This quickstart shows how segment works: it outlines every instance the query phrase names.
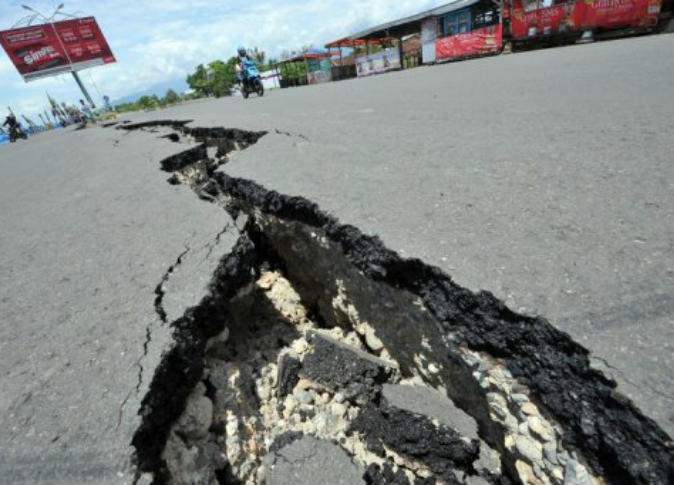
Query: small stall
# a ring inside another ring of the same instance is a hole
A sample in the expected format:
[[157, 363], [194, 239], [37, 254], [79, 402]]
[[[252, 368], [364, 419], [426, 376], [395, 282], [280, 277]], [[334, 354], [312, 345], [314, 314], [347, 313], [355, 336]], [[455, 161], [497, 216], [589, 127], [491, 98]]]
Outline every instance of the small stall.
[[278, 66], [281, 76], [280, 86], [283, 88], [293, 86], [297, 86], [327, 82], [332, 80], [332, 69], [331, 58], [334, 54], [329, 51], [323, 51], [311, 50], [281, 61]]
[[[333, 78], [338, 79], [344, 79], [381, 72], [392, 69], [400, 68], [400, 57], [398, 51], [394, 52], [391, 46], [393, 38], [389, 37], [377, 38], [356, 38], [349, 37], [328, 43], [325, 47], [329, 49], [337, 49], [338, 56], [333, 56]], [[348, 53], [344, 55], [343, 49], [348, 49]], [[334, 76], [335, 70], [338, 76]]]

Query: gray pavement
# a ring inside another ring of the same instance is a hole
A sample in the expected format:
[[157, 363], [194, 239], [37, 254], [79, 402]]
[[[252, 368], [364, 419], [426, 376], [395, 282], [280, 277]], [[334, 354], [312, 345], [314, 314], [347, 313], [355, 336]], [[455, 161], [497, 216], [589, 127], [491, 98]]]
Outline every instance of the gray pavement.
[[[180, 313], [204, 294], [205, 279], [215, 267], [214, 254], [225, 254], [235, 239], [227, 232], [216, 245], [216, 236], [230, 220], [223, 210], [198, 200], [189, 188], [166, 184], [167, 174], [158, 171], [159, 160], [175, 152], [177, 145], [142, 134], [95, 128], [65, 133], [49, 133], [0, 149], [0, 228], [0, 391], [0, 483], [128, 483], [133, 479], [129, 469], [130, 441], [138, 423], [136, 414], [162, 350], [168, 345], [168, 327], [162, 324], [154, 308], [155, 288], [180, 253], [187, 252], [165, 285], [171, 314]], [[151, 339], [144, 354], [147, 331]]]
[[[673, 35], [660, 35], [487, 58], [354, 80], [269, 93], [265, 98], [209, 100], [136, 116], [132, 119], [194, 119], [192, 126], [221, 126], [270, 131], [258, 144], [235, 156], [223, 169], [285, 193], [308, 197], [342, 220], [379, 237], [391, 248], [441, 267], [465, 287], [490, 290], [516, 310], [545, 316], [595, 353], [597, 365], [607, 363], [626, 394], [674, 436], [673, 394], [674, 306], [674, 48]], [[12, 482], [110, 482], [118, 471], [123, 472], [139, 399], [167, 337], [153, 309], [155, 286], [186, 246], [205, 248], [229, 220], [213, 206], [197, 199], [186, 187], [170, 187], [157, 167], [160, 158], [181, 148], [147, 133], [124, 134], [110, 129], [91, 129], [79, 132], [42, 134], [26, 143], [0, 148], [1, 197], [0, 231], [0, 385], [0, 476]], [[139, 393], [135, 389], [147, 326], [154, 336]], [[195, 300], [200, 283], [188, 276], [185, 305]], [[209, 263], [183, 275], [210, 272]], [[170, 302], [172, 315], [181, 312]]]
[[464, 287], [489, 290], [517, 311], [542, 315], [593, 351], [596, 365], [615, 377], [624, 392], [674, 436], [674, 369], [674, 158], [674, 35], [667, 34], [548, 49], [422, 68], [359, 79], [270, 93], [262, 99], [225, 99], [144, 114], [140, 118], [172, 117], [195, 120], [192, 126], [220, 125], [273, 132], [223, 168], [230, 174], [252, 179], [279, 192], [308, 197], [330, 212], [367, 233], [379, 235], [388, 246], [409, 257], [419, 257], [442, 268]]
[[363, 477], [364, 470], [353, 463], [345, 451], [336, 444], [311, 437], [303, 437], [270, 454], [264, 461], [270, 463], [267, 484], [272, 485], [360, 485], [364, 484]]

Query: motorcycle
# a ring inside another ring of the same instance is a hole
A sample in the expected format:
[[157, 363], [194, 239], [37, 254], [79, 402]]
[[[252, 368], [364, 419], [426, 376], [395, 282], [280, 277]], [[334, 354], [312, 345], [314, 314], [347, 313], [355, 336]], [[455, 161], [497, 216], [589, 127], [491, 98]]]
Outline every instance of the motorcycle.
[[20, 126], [16, 125], [15, 125], [10, 128], [9, 133], [9, 139], [10, 143], [14, 143], [15, 142], [19, 139], [27, 139], [27, 137], [26, 133], [22, 130]]
[[247, 59], [244, 63], [244, 73], [245, 75], [242, 84], [242, 89], [241, 91], [244, 98], [248, 98], [249, 95], [254, 92], [260, 96], [264, 96], [264, 89], [260, 73], [255, 62]]

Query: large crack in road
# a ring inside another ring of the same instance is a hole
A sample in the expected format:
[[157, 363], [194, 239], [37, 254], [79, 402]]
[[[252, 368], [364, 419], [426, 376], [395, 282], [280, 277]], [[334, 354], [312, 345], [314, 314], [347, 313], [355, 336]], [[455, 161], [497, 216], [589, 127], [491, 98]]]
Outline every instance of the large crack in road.
[[143, 129], [176, 141], [191, 140], [195, 145], [161, 162], [161, 168], [172, 174], [168, 182], [189, 185], [201, 199], [222, 205], [237, 222], [241, 235], [230, 253], [222, 257], [202, 301], [172, 323], [174, 341], [154, 375], [139, 412], [143, 420], [133, 439], [139, 473], [149, 473], [155, 483], [239, 483], [262, 484], [296, 483], [439, 484], [674, 484], [674, 450], [671, 438], [616, 390], [616, 383], [591, 367], [589, 351], [542, 318], [516, 314], [488, 292], [473, 293], [455, 284], [447, 274], [416, 259], [404, 259], [373, 238], [323, 212], [311, 201], [270, 191], [254, 182], [216, 171], [233, 152], [255, 144], [265, 133], [222, 128], [190, 128], [187, 121], [166, 120], [120, 126], [124, 130]]

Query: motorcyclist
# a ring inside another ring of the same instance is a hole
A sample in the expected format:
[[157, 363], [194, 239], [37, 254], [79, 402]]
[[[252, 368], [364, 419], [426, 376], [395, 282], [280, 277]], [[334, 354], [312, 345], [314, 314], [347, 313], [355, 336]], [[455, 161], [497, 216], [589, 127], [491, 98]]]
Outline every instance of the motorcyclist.
[[15, 116], [11, 111], [7, 116], [3, 124], [3, 126], [7, 126], [9, 131], [11, 132], [13, 130], [18, 126], [18, 122]]
[[15, 115], [10, 111], [5, 120], [3, 126], [8, 126], [8, 133], [10, 137], [10, 141], [14, 141], [16, 139], [20, 137], [26, 137], [20, 129], [20, 125]]
[[246, 50], [244, 46], [240, 46], [237, 50], [237, 55], [238, 59], [236, 65], [237, 77], [242, 87], [247, 77], [246, 70], [246, 61], [251, 59]]

